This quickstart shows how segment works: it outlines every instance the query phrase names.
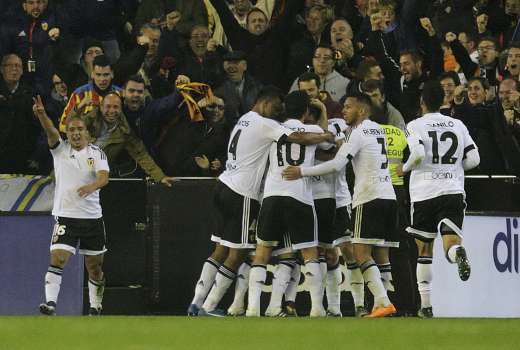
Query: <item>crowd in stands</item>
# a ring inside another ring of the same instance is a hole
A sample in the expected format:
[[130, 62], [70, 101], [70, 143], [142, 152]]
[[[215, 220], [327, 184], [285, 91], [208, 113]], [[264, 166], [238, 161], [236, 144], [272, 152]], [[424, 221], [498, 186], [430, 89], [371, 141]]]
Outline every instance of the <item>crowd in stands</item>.
[[0, 7], [0, 173], [49, 174], [52, 170], [52, 162], [43, 132], [32, 112], [33, 98], [41, 95], [48, 115], [63, 133], [68, 116], [79, 115], [86, 119], [93, 142], [104, 149], [109, 159], [113, 176], [140, 176], [146, 174], [159, 181], [166, 176], [217, 176], [225, 166], [229, 132], [241, 116], [252, 108], [259, 90], [265, 85], [274, 85], [287, 92], [298, 89], [320, 97], [326, 106], [330, 117], [341, 115], [341, 103], [348, 94], [363, 92], [370, 96], [375, 105], [372, 120], [401, 127], [420, 116], [419, 97], [424, 81], [438, 78], [446, 94], [442, 112], [463, 121], [480, 149], [481, 164], [474, 172], [481, 174], [520, 174], [520, 0], [146, 0], [1, 0]]

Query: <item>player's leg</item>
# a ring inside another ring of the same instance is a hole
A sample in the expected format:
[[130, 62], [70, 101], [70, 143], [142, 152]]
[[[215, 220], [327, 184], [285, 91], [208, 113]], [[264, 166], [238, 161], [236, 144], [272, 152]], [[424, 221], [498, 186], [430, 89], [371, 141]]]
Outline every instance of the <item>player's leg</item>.
[[104, 258], [104, 254], [100, 254], [98, 255], [85, 255], [85, 266], [88, 273], [89, 278], [88, 282], [89, 296], [90, 307], [89, 311], [89, 315], [95, 316], [101, 314], [103, 296], [104, 292], [105, 282], [104, 274], [102, 268]]
[[433, 317], [431, 298], [433, 274], [432, 264], [433, 254], [433, 241], [427, 241], [416, 239], [416, 243], [418, 251], [417, 269], [416, 270], [418, 289], [421, 300], [421, 307], [419, 311], [419, 316], [425, 318]]
[[283, 253], [273, 252], [273, 255], [278, 256], [278, 263], [273, 274], [272, 287], [270, 301], [268, 307], [265, 313], [266, 316], [276, 317], [281, 316], [286, 316], [286, 315], [282, 308], [282, 299], [291, 280], [292, 271], [296, 265], [296, 257], [294, 252], [292, 252], [291, 244], [289, 234], [284, 235], [282, 252]]
[[291, 276], [287, 287], [285, 293], [285, 305], [284, 303], [285, 313], [289, 316], [298, 316], [296, 308], [296, 304], [295, 302], [301, 277], [301, 264], [299, 258], [298, 258], [295, 263], [293, 270], [291, 272]]
[[353, 298], [355, 309], [355, 316], [360, 317], [364, 316], [368, 313], [365, 307], [364, 292], [364, 282], [363, 275], [357, 262], [354, 255], [353, 249], [353, 245], [350, 241], [343, 243], [339, 246], [343, 256], [347, 264], [347, 274], [346, 279], [350, 286], [351, 293]]
[[228, 315], [233, 316], [241, 316], [245, 314], [245, 305], [244, 307], [245, 299], [245, 295], [248, 289], [250, 269], [251, 269], [251, 262], [246, 259], [239, 267], [235, 284], [235, 289], [234, 298], [232, 303], [227, 311]]
[[227, 257], [223, 264], [220, 266], [216, 275], [215, 280], [207, 297], [202, 306], [203, 310], [208, 313], [214, 311], [217, 307], [222, 298], [236, 278], [238, 269], [245, 260], [248, 253], [248, 249], [241, 249], [229, 248], [229, 252]]
[[257, 243], [257, 245], [250, 273], [249, 283], [248, 306], [246, 313], [246, 316], [251, 317], [260, 317], [260, 299], [262, 291], [267, 275], [267, 265], [271, 257], [272, 249], [276, 242], [260, 240], [260, 234]]
[[47, 315], [54, 315], [62, 280], [62, 276], [63, 270], [72, 254], [70, 251], [59, 249], [50, 251], [50, 263], [45, 278], [45, 294], [46, 302], [41, 304], [40, 305], [40, 312]]
[[438, 199], [442, 204], [442, 208], [439, 212], [439, 221], [438, 228], [442, 236], [445, 255], [450, 263], [456, 263], [458, 266], [458, 273], [462, 281], [468, 280], [470, 276], [471, 270], [466, 251], [462, 244], [462, 226], [464, 218], [466, 205], [462, 194], [456, 194], [454, 195], [447, 195], [439, 197]]
[[57, 301], [61, 286], [63, 270], [67, 263], [71, 255], [75, 254], [78, 241], [77, 234], [76, 222], [72, 219], [56, 217], [56, 223], [53, 228], [50, 250], [50, 261], [45, 278], [45, 292], [46, 302], [39, 305], [40, 313], [47, 315], [55, 315]]
[[208, 257], [203, 265], [200, 276], [195, 287], [194, 297], [188, 309], [188, 316], [196, 316], [215, 280], [216, 275], [219, 268], [228, 256], [229, 248], [218, 243], [216, 243], [215, 248], [210, 257]]
[[339, 266], [339, 256], [338, 251], [336, 247], [326, 249], [327, 268], [326, 281], [327, 310], [328, 316], [342, 317], [341, 309], [340, 305], [341, 297], [340, 285], [342, 281], [342, 277], [341, 270]]
[[326, 312], [323, 306], [323, 295], [324, 293], [322, 281], [323, 281], [321, 269], [318, 258], [319, 255], [317, 247], [301, 248], [301, 253], [303, 258], [306, 270], [305, 275], [306, 281], [308, 286], [311, 299], [311, 308], [310, 317], [322, 317], [326, 315]]
[[374, 259], [377, 264], [379, 270], [381, 275], [382, 280], [386, 290], [389, 291], [394, 292], [395, 290], [393, 283], [392, 273], [390, 260], [389, 255], [389, 247], [375, 247], [373, 254]]

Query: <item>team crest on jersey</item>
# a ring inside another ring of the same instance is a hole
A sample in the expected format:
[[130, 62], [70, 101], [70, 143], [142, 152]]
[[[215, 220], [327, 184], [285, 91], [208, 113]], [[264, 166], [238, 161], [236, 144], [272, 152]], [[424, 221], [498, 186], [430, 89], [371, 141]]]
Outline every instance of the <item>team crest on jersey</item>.
[[47, 31], [48, 29], [48, 23], [46, 22], [42, 22], [41, 25], [43, 31]]
[[94, 169], [94, 167], [95, 163], [94, 158], [90, 157], [87, 160], [87, 165], [88, 165], [90, 169]]

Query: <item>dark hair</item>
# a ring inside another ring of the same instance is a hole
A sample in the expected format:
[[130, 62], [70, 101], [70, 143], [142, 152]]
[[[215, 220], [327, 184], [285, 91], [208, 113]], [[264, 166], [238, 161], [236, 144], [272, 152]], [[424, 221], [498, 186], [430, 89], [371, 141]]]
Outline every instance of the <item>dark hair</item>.
[[444, 99], [444, 91], [441, 86], [439, 80], [431, 80], [424, 83], [423, 89], [421, 95], [422, 100], [429, 112], [435, 112], [439, 110], [443, 103]]
[[261, 13], [266, 19], [267, 21], [269, 20], [267, 16], [264, 12], [264, 11], [259, 8], [255, 7], [252, 7], [250, 11], [247, 14], [246, 19], [246, 23], [249, 23], [249, 18], [252, 13], [257, 12]]
[[382, 82], [378, 80], [371, 79], [366, 81], [365, 81], [361, 84], [361, 88], [362, 92], [366, 93], [368, 92], [372, 92], [376, 90], [379, 90], [383, 96], [385, 94], [384, 87], [383, 83]]
[[453, 71], [448, 71], [450, 72], [445, 72], [440, 75], [438, 79], [439, 83], [443, 80], [446, 79], [452, 79], [456, 86], [458, 86], [461, 84], [460, 79], [457, 73]]
[[478, 44], [482, 43], [483, 41], [487, 41], [492, 42], [496, 51], [499, 51], [500, 49], [500, 45], [498, 41], [494, 37], [490, 36], [484, 36], [486, 37], [482, 37], [478, 42]]
[[356, 71], [356, 78], [362, 80], [365, 78], [373, 67], [379, 66], [378, 62], [372, 57], [366, 57], [360, 62]]
[[327, 49], [329, 50], [333, 53], [334, 53], [334, 49], [329, 45], [325, 44], [319, 44], [315, 49], [313, 54], [315, 54], [316, 51], [321, 48], [323, 49]]
[[144, 80], [140, 74], [136, 74], [129, 76], [125, 83], [124, 87], [126, 88], [126, 87], [130, 81], [135, 82], [137, 83], [146, 85]]
[[400, 57], [406, 55], [410, 55], [414, 63], [419, 62], [419, 61], [422, 62], [423, 60], [422, 56], [416, 51], [414, 50], [404, 50], [400, 52]]
[[93, 67], [97, 66], [102, 67], [108, 67], [112, 68], [110, 62], [107, 57], [108, 56], [102, 55], [98, 55], [100, 56], [96, 56], [93, 61]]
[[484, 89], [484, 90], [488, 90], [490, 89], [490, 85], [487, 79], [482, 77], [470, 77], [472, 78], [468, 79], [467, 85], [469, 86], [470, 83], [474, 81], [479, 81]]
[[318, 88], [319, 89], [321, 85], [321, 80], [319, 76], [316, 73], [312, 72], [305, 72], [298, 77], [298, 84], [303, 81], [310, 81], [315, 80], [316, 84]]
[[321, 115], [321, 109], [314, 105], [309, 105], [308, 108], [309, 116], [310, 114], [316, 123], [319, 119]]
[[511, 43], [508, 47], [508, 49], [515, 48], [520, 49], [520, 41], [515, 41]]
[[281, 89], [275, 86], [271, 85], [267, 85], [262, 88], [259, 92], [255, 101], [255, 104], [266, 100], [270, 100], [278, 98], [282, 101], [284, 100], [284, 94]]
[[288, 94], [284, 99], [286, 115], [287, 118], [293, 118], [300, 119], [303, 115], [308, 109], [310, 103], [310, 99], [306, 92], [301, 91], [297, 90]]
[[354, 92], [347, 95], [347, 98], [354, 98], [360, 103], [364, 104], [370, 108], [370, 112], [372, 110], [373, 104], [371, 99], [367, 94], [358, 92]]

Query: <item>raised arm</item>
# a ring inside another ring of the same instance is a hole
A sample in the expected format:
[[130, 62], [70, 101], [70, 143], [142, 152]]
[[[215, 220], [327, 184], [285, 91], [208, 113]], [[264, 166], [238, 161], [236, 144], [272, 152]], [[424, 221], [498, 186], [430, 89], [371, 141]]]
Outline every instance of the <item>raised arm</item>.
[[33, 98], [33, 112], [35, 116], [39, 119], [40, 123], [44, 130], [47, 136], [48, 145], [51, 147], [56, 145], [60, 138], [59, 131], [55, 127], [53, 123], [48, 116], [46, 112], [40, 94], [35, 98]]

